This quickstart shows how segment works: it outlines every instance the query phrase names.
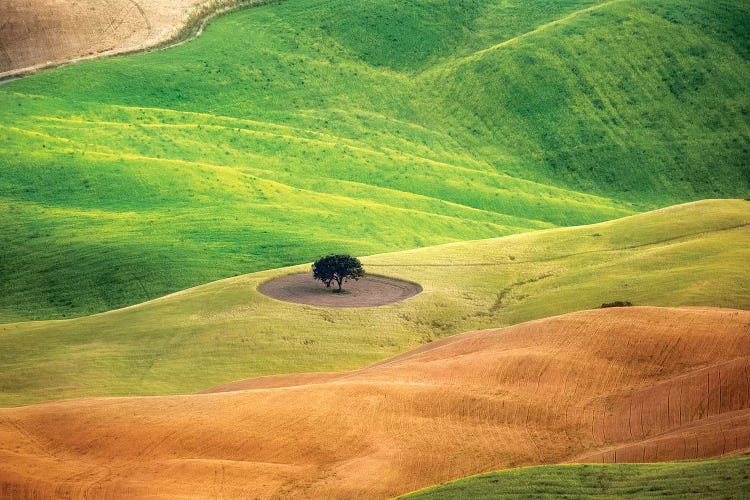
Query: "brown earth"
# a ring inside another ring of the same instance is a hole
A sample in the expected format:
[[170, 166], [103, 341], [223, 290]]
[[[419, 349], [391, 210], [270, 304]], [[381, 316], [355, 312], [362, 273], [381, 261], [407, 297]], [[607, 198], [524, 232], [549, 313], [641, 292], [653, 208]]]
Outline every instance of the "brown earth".
[[272, 298], [289, 302], [328, 307], [367, 307], [384, 305], [401, 301], [416, 295], [422, 291], [422, 287], [417, 284], [397, 279], [374, 275], [367, 275], [358, 280], [344, 283], [342, 292], [338, 293], [335, 282], [329, 289], [321, 282], [313, 279], [311, 273], [300, 273], [283, 276], [264, 282], [258, 287], [258, 291]]
[[4, 498], [110, 497], [233, 498], [383, 498], [470, 474], [516, 466], [581, 460], [656, 461], [727, 455], [750, 450], [750, 312], [724, 309], [631, 307], [585, 311], [495, 330], [467, 333], [427, 344], [416, 350], [351, 373], [276, 376], [237, 382], [196, 396], [81, 399], [0, 410], [0, 496]]
[[238, 4], [237, 0], [1, 0], [0, 4], [0, 78], [6, 78], [43, 68], [81, 59], [105, 56], [152, 47], [178, 37], [187, 25], [195, 24], [200, 18], [223, 7]]

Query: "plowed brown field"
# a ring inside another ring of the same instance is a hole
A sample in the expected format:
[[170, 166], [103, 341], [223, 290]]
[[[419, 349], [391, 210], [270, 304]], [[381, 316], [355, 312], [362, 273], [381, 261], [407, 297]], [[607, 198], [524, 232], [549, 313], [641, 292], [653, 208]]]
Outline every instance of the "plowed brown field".
[[192, 19], [214, 7], [236, 3], [231, 0], [82, 0], [74, 2], [63, 0], [1, 0], [0, 5], [0, 77], [91, 56], [108, 55], [140, 49], [156, 45], [173, 37]]
[[588, 311], [531, 322], [504, 329], [469, 333], [448, 338], [361, 370], [345, 373], [267, 377], [229, 384], [204, 394], [168, 397], [108, 398], [73, 400], [0, 410], [0, 496], [51, 498], [89, 495], [103, 497], [355, 497], [382, 498], [470, 474], [514, 466], [582, 460], [652, 461], [714, 456], [750, 450], [750, 312], [724, 309], [637, 307]]

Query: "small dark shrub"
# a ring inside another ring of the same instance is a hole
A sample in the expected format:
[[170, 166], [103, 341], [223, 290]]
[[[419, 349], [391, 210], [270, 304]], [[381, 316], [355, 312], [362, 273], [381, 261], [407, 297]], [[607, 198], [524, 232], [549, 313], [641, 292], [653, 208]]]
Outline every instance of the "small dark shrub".
[[609, 303], [604, 303], [599, 307], [601, 308], [622, 307], [628, 307], [634, 305], [630, 302], [628, 301], [617, 301]]

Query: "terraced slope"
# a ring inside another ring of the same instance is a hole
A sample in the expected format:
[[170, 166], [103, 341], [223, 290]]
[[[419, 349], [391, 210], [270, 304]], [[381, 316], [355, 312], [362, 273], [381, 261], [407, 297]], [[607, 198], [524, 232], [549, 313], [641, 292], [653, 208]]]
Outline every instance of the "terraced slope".
[[256, 286], [275, 276], [310, 270], [307, 266], [279, 269], [215, 282], [134, 307], [73, 320], [0, 324], [0, 405], [15, 405], [61, 398], [112, 395], [160, 395], [190, 392], [249, 376], [356, 369], [444, 336], [470, 330], [503, 326], [599, 306], [603, 303], [624, 300], [640, 305], [682, 306], [697, 305], [750, 309], [750, 230], [750, 202], [718, 200], [694, 203], [591, 226], [557, 229], [490, 240], [460, 243], [364, 258], [366, 270], [420, 283], [424, 292], [406, 301], [382, 307], [350, 309], [322, 308], [277, 301], [260, 294]]
[[0, 410], [0, 491], [39, 498], [66, 496], [204, 498], [214, 495], [301, 498], [383, 498], [472, 473], [523, 465], [556, 463], [617, 450], [638, 450], [626, 456], [650, 461], [709, 457], [750, 450], [750, 388], [746, 372], [750, 364], [750, 312], [724, 309], [639, 307], [586, 311], [509, 327], [454, 336], [356, 372], [327, 375], [305, 381], [293, 376], [235, 384], [231, 391], [188, 396], [75, 400]]
[[0, 316], [6, 320], [48, 319], [108, 310], [223, 277], [309, 261], [329, 251], [369, 254], [607, 220], [649, 209], [707, 197], [749, 197], [750, 132], [748, 102], [748, 13], [744, 2], [725, 0], [509, 1], [489, 0], [375, 0], [303, 0], [255, 8], [217, 20], [199, 39], [169, 51], [75, 65], [7, 84], [0, 87], [0, 243]]
[[521, 468], [464, 479], [420, 491], [400, 498], [441, 500], [470, 498], [476, 500], [503, 498], [529, 498], [573, 496], [588, 498], [598, 497], [679, 498], [742, 498], [750, 495], [750, 457], [746, 455], [715, 460], [707, 460], [652, 464], [565, 465]]

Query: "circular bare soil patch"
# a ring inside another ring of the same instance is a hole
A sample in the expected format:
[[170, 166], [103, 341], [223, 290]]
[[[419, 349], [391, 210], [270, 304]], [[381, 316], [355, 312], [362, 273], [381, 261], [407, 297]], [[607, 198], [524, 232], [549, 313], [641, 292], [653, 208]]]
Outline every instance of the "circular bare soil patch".
[[276, 278], [263, 283], [257, 289], [265, 295], [283, 301], [326, 307], [368, 307], [384, 305], [401, 301], [416, 295], [422, 291], [422, 287], [417, 284], [397, 279], [374, 275], [367, 275], [357, 281], [350, 281], [344, 284], [342, 293], [332, 292], [338, 285], [332, 284], [331, 288], [327, 288], [319, 281], [314, 280], [310, 273], [299, 273]]

